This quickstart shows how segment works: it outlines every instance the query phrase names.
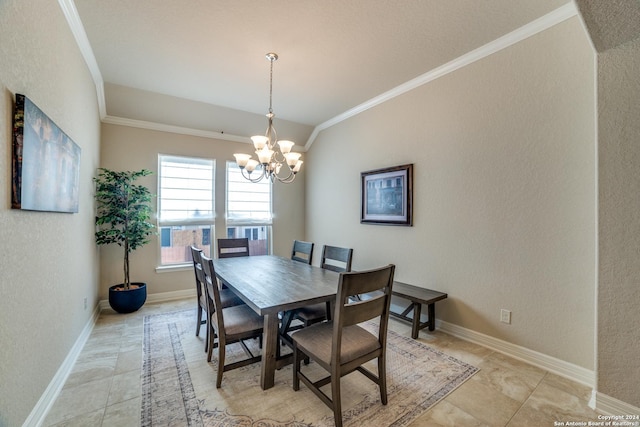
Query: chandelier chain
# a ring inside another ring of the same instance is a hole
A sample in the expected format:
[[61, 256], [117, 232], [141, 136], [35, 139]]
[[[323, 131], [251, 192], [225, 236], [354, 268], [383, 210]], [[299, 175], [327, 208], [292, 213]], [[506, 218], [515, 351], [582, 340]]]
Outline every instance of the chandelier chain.
[[276, 59], [271, 57], [269, 58], [270, 62], [270, 82], [269, 103], [269, 114], [273, 114], [272, 103], [273, 82], [273, 64], [275, 60]]

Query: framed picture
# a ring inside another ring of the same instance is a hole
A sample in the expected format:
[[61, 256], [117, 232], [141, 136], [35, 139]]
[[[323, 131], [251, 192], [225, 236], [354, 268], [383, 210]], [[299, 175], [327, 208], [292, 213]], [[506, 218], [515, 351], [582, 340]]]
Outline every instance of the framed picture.
[[79, 202], [79, 182], [81, 149], [42, 111], [24, 95], [16, 94], [13, 135], [12, 170], [12, 209], [77, 213]]
[[413, 163], [399, 166], [363, 172], [361, 174], [361, 223], [412, 226], [413, 168]]

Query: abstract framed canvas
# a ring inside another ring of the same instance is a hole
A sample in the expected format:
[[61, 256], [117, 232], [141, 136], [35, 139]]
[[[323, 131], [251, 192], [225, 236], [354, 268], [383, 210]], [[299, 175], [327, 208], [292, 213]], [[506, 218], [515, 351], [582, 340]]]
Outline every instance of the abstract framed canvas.
[[412, 226], [413, 184], [413, 163], [399, 166], [362, 172], [361, 177], [361, 223]]
[[81, 150], [52, 120], [24, 95], [16, 94], [13, 135], [12, 172], [12, 208], [26, 210], [77, 213], [79, 202], [79, 182]]

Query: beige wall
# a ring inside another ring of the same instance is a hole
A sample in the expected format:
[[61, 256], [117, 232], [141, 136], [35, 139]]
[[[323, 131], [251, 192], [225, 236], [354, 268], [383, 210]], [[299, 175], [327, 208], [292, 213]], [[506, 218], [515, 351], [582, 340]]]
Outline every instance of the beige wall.
[[640, 37], [633, 41], [598, 54], [599, 96], [599, 266], [598, 311], [598, 391], [607, 395], [640, 408], [640, 359], [637, 354], [640, 337], [640, 175], [638, 167], [640, 161]]
[[[595, 150], [594, 58], [577, 18], [573, 19], [324, 131], [305, 156], [305, 171], [293, 186], [274, 186], [274, 253], [287, 256], [294, 238], [354, 247], [354, 268], [361, 269], [392, 261], [398, 265], [397, 279], [449, 292], [449, 299], [439, 304], [438, 318], [591, 369], [598, 369], [598, 391], [639, 407], [640, 363], [632, 350], [638, 341], [638, 232], [638, 116], [640, 43], [636, 40], [598, 55], [598, 154]], [[0, 139], [4, 154], [0, 158], [0, 342], [0, 425], [19, 425], [24, 422], [85, 327], [98, 300], [106, 298], [108, 286], [121, 280], [121, 256], [117, 248], [101, 248], [101, 276], [93, 234], [92, 176], [98, 166], [100, 129], [95, 88], [57, 2], [4, 0], [0, 2]], [[82, 148], [80, 210], [77, 215], [10, 210], [12, 106], [14, 93], [25, 93]], [[158, 152], [217, 158], [217, 215], [224, 219], [224, 162], [240, 149], [248, 151], [242, 144], [113, 125], [103, 125], [102, 166], [118, 169], [157, 168]], [[359, 172], [404, 163], [415, 163], [415, 227], [385, 227], [359, 224]], [[157, 241], [132, 255], [133, 278], [150, 282], [149, 294], [192, 289], [192, 272], [155, 272]], [[498, 323], [499, 308], [513, 310], [513, 325]], [[183, 100], [179, 108], [201, 111]], [[154, 188], [156, 179], [149, 176], [147, 184]], [[217, 234], [223, 232], [223, 222], [218, 221]], [[85, 296], [90, 309], [82, 307]]]
[[[93, 308], [97, 303], [97, 281], [98, 271], [97, 252], [93, 237], [94, 214], [91, 179], [98, 163], [99, 121], [95, 87], [58, 3], [47, 0], [2, 0], [0, 4], [0, 145], [2, 149], [0, 160], [0, 426], [22, 425], [55, 375], [85, 326], [89, 323]], [[10, 209], [12, 118], [14, 93], [24, 93], [81, 147], [80, 204], [78, 214], [30, 212]], [[84, 297], [88, 298], [88, 309], [84, 309]]]
[[[572, 18], [539, 34], [358, 115], [322, 132], [309, 150], [307, 163], [306, 216], [306, 237], [318, 245], [329, 244], [354, 247], [354, 270], [395, 262], [397, 280], [447, 292], [450, 298], [438, 305], [439, 319], [587, 368], [594, 371], [596, 252], [596, 183], [594, 54], [578, 18]], [[360, 195], [359, 172], [413, 162], [414, 166], [414, 227], [364, 225], [359, 223]], [[498, 322], [501, 307], [513, 311], [511, 326]]]
[[[216, 216], [216, 236], [225, 236], [225, 169], [226, 161], [234, 161], [233, 153], [240, 152], [251, 153], [251, 144], [225, 141], [111, 124], [102, 124], [101, 166], [117, 170], [136, 170], [144, 168], [151, 170], [155, 173], [140, 181], [157, 193], [157, 172], [158, 154], [167, 154], [211, 158], [216, 160], [215, 194]], [[289, 256], [293, 239], [303, 238], [304, 226], [304, 173], [301, 173], [294, 183], [286, 185], [276, 183], [273, 187], [273, 206], [274, 212], [273, 235], [274, 254]], [[131, 280], [147, 282], [149, 294], [194, 289], [193, 270], [188, 268], [180, 271], [156, 272], [159, 248], [157, 236], [152, 238], [151, 243], [135, 251], [131, 256]], [[101, 252], [100, 299], [107, 299], [109, 286], [122, 282], [122, 249], [117, 246], [103, 246]], [[173, 100], [169, 97], [163, 97], [167, 103]], [[193, 103], [194, 109], [198, 103]]]

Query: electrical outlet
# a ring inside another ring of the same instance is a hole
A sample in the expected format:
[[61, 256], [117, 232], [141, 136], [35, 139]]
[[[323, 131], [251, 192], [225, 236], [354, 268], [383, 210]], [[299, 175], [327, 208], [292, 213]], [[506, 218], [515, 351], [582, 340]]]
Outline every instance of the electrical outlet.
[[87, 297], [84, 297], [84, 310], [87, 310], [88, 306], [88, 304]]
[[500, 316], [500, 320], [502, 323], [511, 324], [511, 311], [505, 309], [501, 309]]

